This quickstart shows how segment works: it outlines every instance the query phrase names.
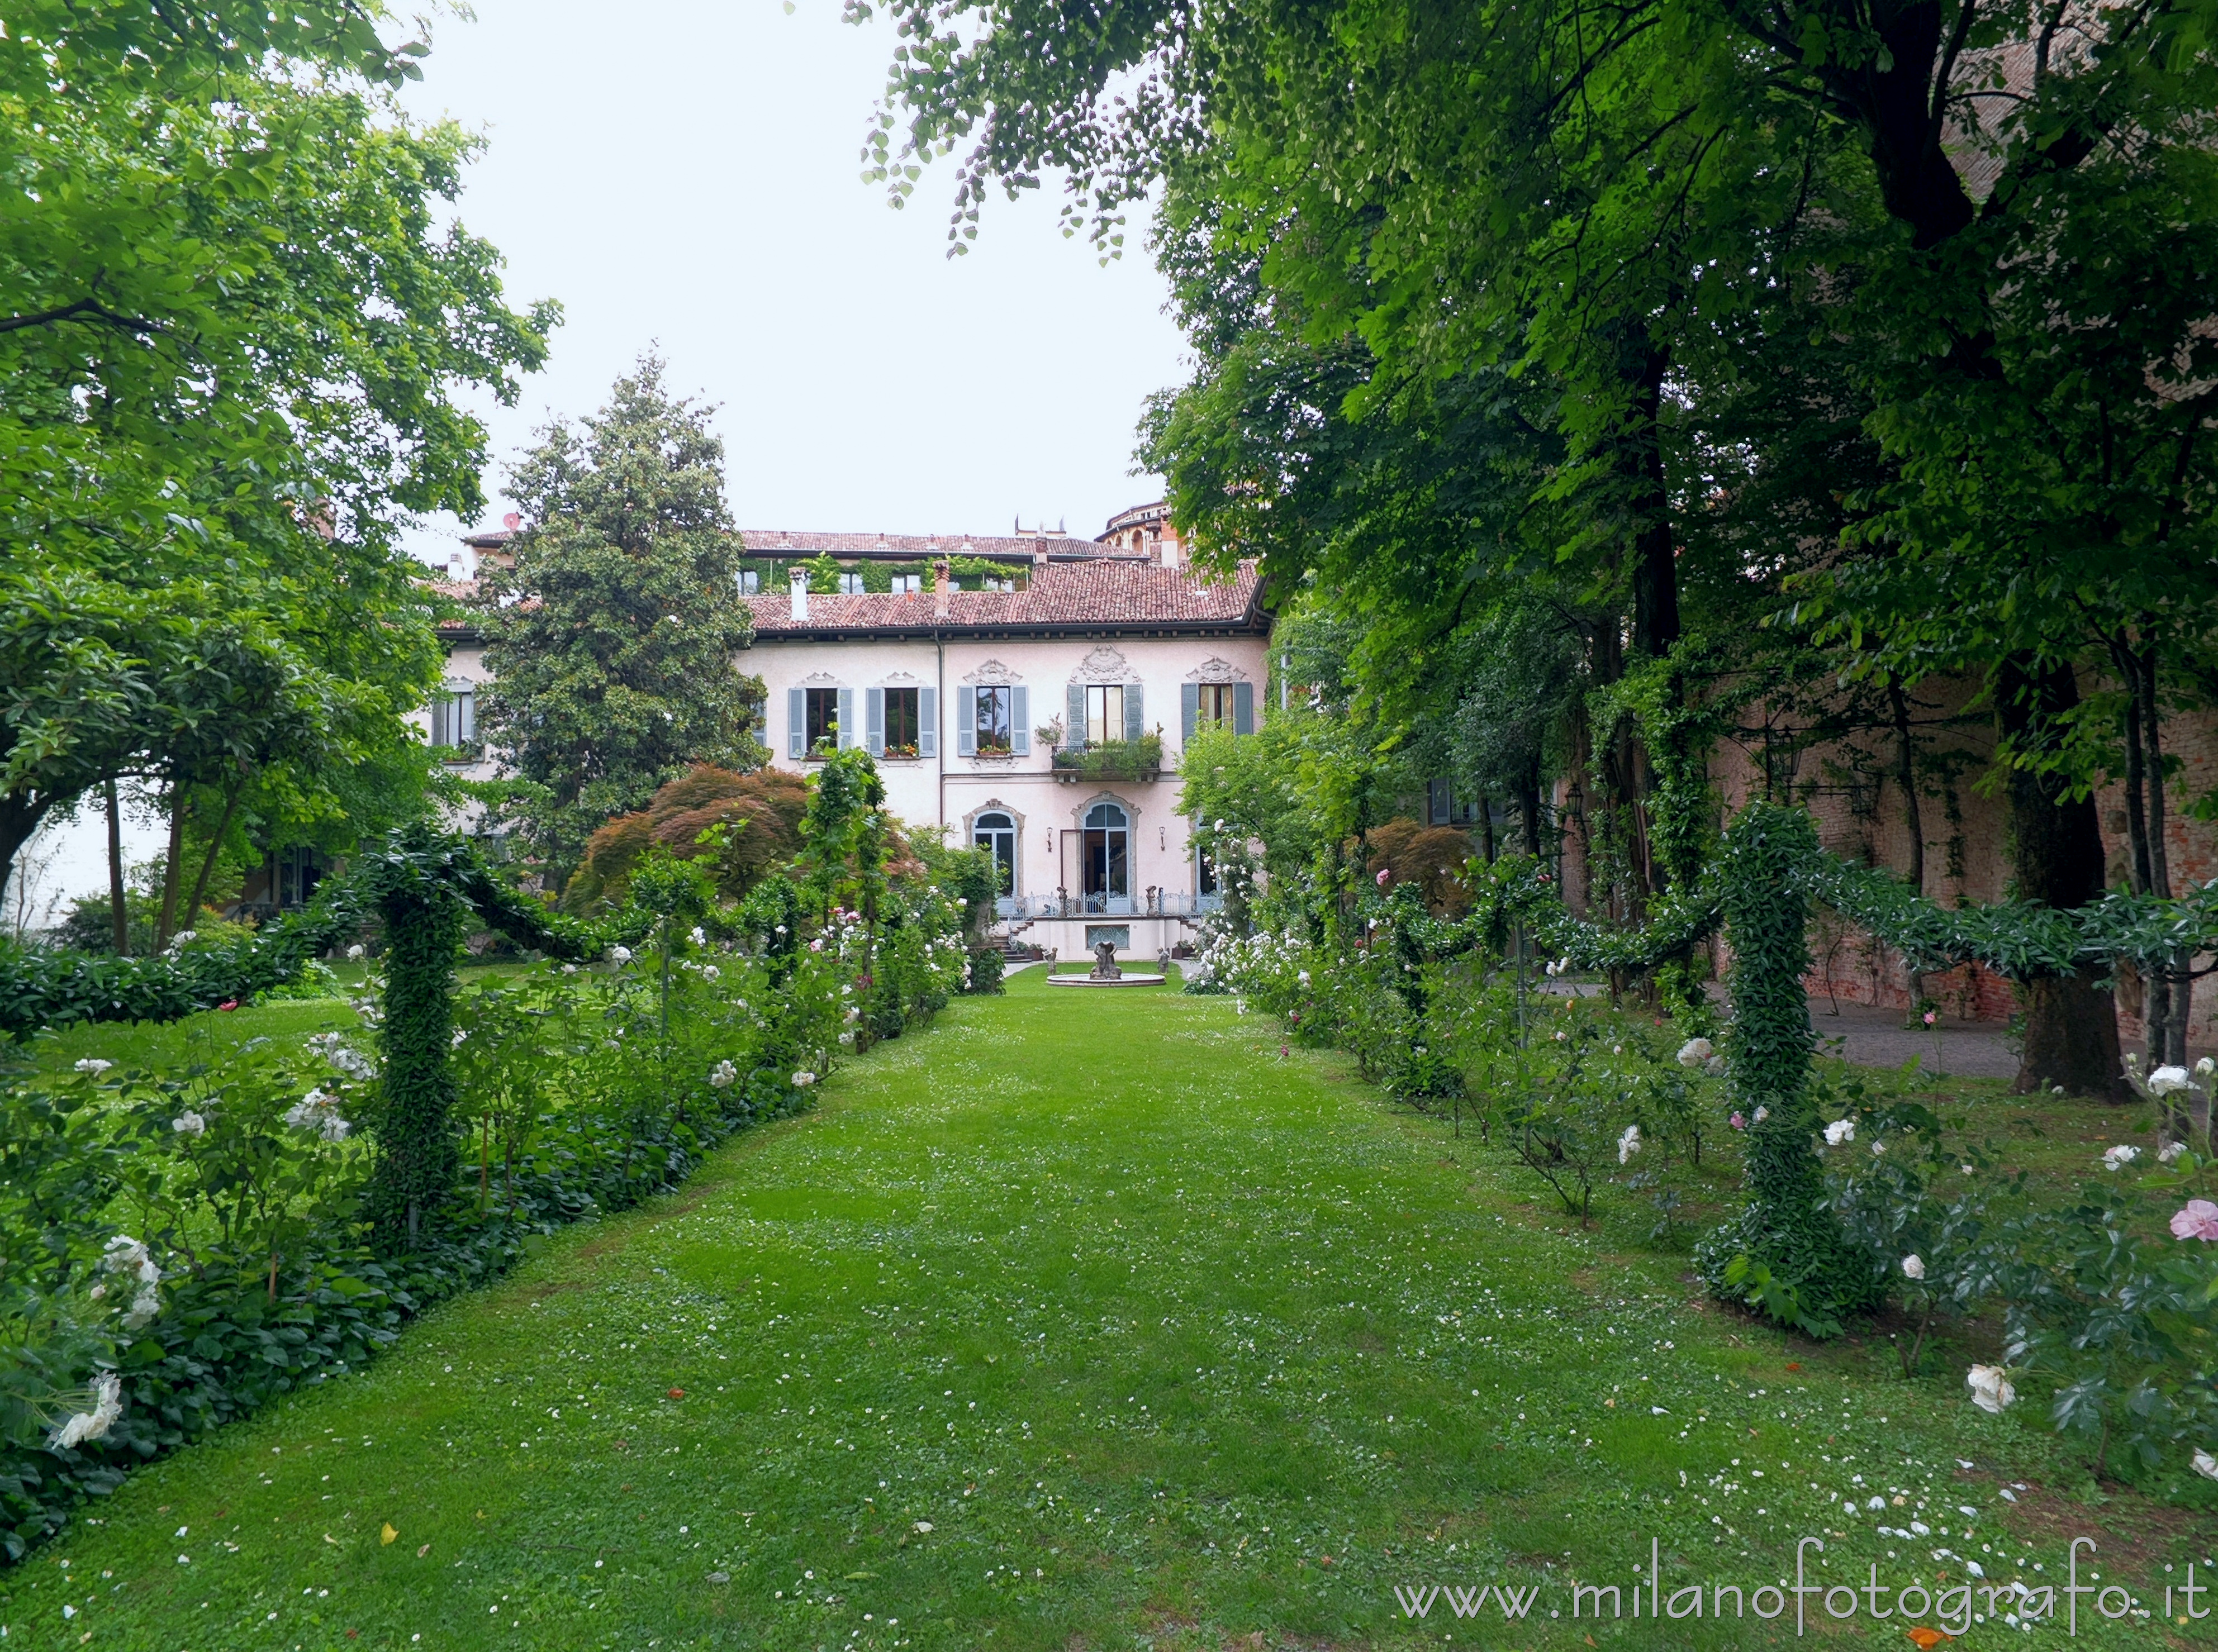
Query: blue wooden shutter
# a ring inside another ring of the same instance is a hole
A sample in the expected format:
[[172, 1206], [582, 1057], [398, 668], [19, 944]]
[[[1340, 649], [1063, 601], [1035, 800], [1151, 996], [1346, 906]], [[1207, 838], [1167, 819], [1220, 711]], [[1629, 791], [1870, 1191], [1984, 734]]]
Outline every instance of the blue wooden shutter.
[[938, 755], [938, 690], [932, 686], [919, 690], [919, 705], [918, 751], [920, 758], [936, 758]]
[[966, 687], [957, 690], [957, 755], [963, 757], [976, 756], [976, 690]]
[[1079, 683], [1069, 685], [1067, 698], [1068, 721], [1065, 741], [1066, 747], [1071, 749], [1082, 748], [1087, 741], [1086, 686]]
[[858, 744], [855, 723], [854, 690], [842, 687], [838, 691], [838, 746], [842, 749], [851, 749]]
[[1011, 751], [1017, 755], [1028, 755], [1030, 751], [1032, 733], [1029, 720], [1028, 690], [1022, 686], [1015, 686], [1009, 690], [1011, 710]]
[[884, 689], [870, 688], [864, 690], [865, 711], [864, 746], [875, 757], [883, 757], [884, 751]]
[[1143, 687], [1137, 683], [1128, 683], [1124, 686], [1124, 739], [1136, 740], [1141, 738], [1144, 731]]
[[1242, 735], [1252, 734], [1255, 731], [1254, 687], [1250, 682], [1239, 682], [1235, 686], [1234, 733]]
[[1190, 745], [1195, 736], [1199, 720], [1199, 684], [1185, 684], [1181, 689], [1181, 745]]
[[789, 757], [794, 759], [803, 758], [807, 753], [806, 716], [806, 690], [794, 687], [788, 691], [789, 739]]

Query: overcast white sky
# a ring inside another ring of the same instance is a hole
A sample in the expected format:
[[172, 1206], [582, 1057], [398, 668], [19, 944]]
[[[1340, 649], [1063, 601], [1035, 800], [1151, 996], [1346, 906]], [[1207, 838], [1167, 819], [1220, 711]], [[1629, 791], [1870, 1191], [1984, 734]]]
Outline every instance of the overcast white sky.
[[490, 145], [460, 206], [462, 222], [504, 251], [513, 298], [557, 297], [567, 311], [547, 371], [528, 381], [520, 406], [492, 418], [496, 461], [510, 458], [552, 411], [571, 418], [598, 407], [610, 382], [653, 341], [667, 360], [672, 387], [721, 405], [731, 507], [740, 525], [865, 530], [1006, 532], [1017, 515], [1094, 534], [1111, 511], [1159, 495], [1157, 480], [1130, 475], [1134, 426], [1145, 395], [1180, 377], [1180, 337], [1162, 309], [1164, 287], [1142, 251], [1103, 269], [1085, 240], [1062, 238], [1050, 192], [992, 203], [970, 255], [945, 257], [953, 162], [928, 171], [907, 210], [891, 211], [880, 188], [860, 183], [860, 144], [893, 42], [889, 28], [843, 25], [836, 0], [805, 0], [789, 15], [778, 0], [639, 0], [619, 9], [576, 0], [478, 0], [475, 22], [443, 21], [409, 107], [483, 130]]
[[[1051, 192], [990, 203], [970, 255], [945, 258], [953, 164], [928, 171], [906, 211], [859, 181], [861, 142], [891, 48], [890, 29], [843, 25], [836, 0], [802, 0], [790, 15], [778, 0], [635, 0], [619, 9], [574, 0], [475, 0], [475, 21], [442, 18], [409, 107], [420, 116], [451, 115], [488, 139], [458, 208], [462, 223], [503, 250], [511, 299], [559, 298], [567, 311], [546, 371], [529, 380], [516, 409], [489, 405], [492, 504], [482, 524], [435, 522], [410, 542], [428, 560], [441, 561], [464, 526], [498, 525], [505, 466], [551, 414], [573, 418], [598, 407], [612, 380], [652, 343], [666, 359], [671, 387], [720, 405], [732, 513], [741, 526], [895, 532], [1006, 532], [1017, 516], [1091, 535], [1113, 510], [1159, 496], [1158, 479], [1131, 475], [1135, 424], [1147, 394], [1181, 379], [1181, 341], [1162, 310], [1165, 288], [1128, 226], [1129, 256], [1103, 269], [1085, 240], [1061, 238]], [[104, 888], [104, 837], [93, 820], [51, 838], [32, 899]], [[127, 852], [136, 860], [158, 851], [158, 833], [138, 822]]]

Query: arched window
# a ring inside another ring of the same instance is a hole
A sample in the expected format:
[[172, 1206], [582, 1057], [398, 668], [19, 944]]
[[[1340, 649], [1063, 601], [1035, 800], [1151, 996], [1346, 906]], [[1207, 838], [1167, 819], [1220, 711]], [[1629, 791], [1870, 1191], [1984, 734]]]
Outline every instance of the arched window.
[[995, 867], [997, 896], [1007, 897], [1014, 894], [1016, 859], [1016, 828], [1012, 816], [1001, 811], [988, 811], [975, 817], [972, 828], [974, 846], [988, 853]]
[[1094, 804], [1085, 815], [1081, 840], [1081, 888], [1087, 912], [1116, 913], [1129, 910], [1130, 895], [1129, 865], [1130, 822], [1125, 809], [1112, 802], [1104, 801]]

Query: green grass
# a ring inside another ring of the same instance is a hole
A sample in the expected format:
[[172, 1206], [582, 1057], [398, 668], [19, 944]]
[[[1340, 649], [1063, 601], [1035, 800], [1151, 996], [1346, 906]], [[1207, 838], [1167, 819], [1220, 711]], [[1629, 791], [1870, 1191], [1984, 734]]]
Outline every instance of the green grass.
[[[881, 1046], [825, 1086], [820, 1111], [741, 1138], [673, 1200], [565, 1237], [511, 1280], [433, 1315], [367, 1374], [302, 1395], [137, 1476], [65, 1539], [0, 1581], [6, 1645], [159, 1649], [1136, 1648], [1651, 1645], [1722, 1649], [1787, 1643], [1794, 1621], [1570, 1622], [1569, 1578], [1630, 1585], [1657, 1541], [1669, 1592], [1700, 1577], [1750, 1588], [1791, 1573], [1796, 1537], [1824, 1538], [1809, 1569], [1827, 1584], [1961, 1575], [1932, 1545], [1978, 1557], [1991, 1577], [2058, 1578], [2071, 1535], [2095, 1537], [2106, 1578], [2138, 1587], [2214, 1551], [2212, 1518], [2094, 1485], [2028, 1407], [1991, 1419], [1967, 1405], [1958, 1365], [1916, 1385], [1896, 1378], [1882, 1336], [1812, 1348], [1704, 1302], [1680, 1258], [1628, 1241], [1614, 1222], [1574, 1230], [1515, 1169], [1439, 1122], [1394, 1111], [1332, 1056], [1280, 1049], [1277, 1026], [1170, 990], [1079, 994], [1024, 971], [1001, 999], [957, 1001], [934, 1032]], [[1407, 1620], [1392, 1585], [1540, 1584], [1531, 1621]], [[1812, 1631], [1901, 1645], [1902, 1622], [1833, 1625], [1812, 1598]], [[2155, 1645], [2156, 1632], [2094, 1624], [2085, 1599], [2081, 1643]], [[1870, 1529], [1916, 1517], [1936, 1529], [1917, 1548]], [[1883, 1514], [1840, 1513], [1841, 1494], [1905, 1497]]]

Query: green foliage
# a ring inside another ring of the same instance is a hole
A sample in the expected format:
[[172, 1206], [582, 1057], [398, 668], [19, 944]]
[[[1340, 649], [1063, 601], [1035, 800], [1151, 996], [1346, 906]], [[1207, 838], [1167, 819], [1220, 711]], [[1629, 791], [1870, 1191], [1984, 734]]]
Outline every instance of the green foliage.
[[1763, 1265], [1811, 1322], [1832, 1321], [1874, 1303], [1880, 1288], [1869, 1261], [1850, 1249], [1825, 1204], [1819, 1161], [1811, 1149], [1819, 1125], [1811, 1082], [1812, 1030], [1802, 979], [1808, 967], [1806, 937], [1807, 910], [1798, 873], [1818, 855], [1815, 830], [1807, 814], [1780, 806], [1755, 803], [1738, 816], [1723, 839], [1719, 870], [1733, 959], [1730, 986], [1735, 1013], [1726, 1030], [1726, 1065], [1732, 1101], [1748, 1121], [1745, 1179], [1750, 1200], [1742, 1213], [1703, 1241], [1696, 1261], [1713, 1289], [1722, 1292], [1736, 1288], [1726, 1273], [1741, 1257]]
[[1087, 778], [1140, 780], [1150, 779], [1161, 772], [1164, 748], [1160, 733], [1148, 733], [1133, 739], [1115, 739], [1058, 748], [1053, 754], [1052, 765], [1056, 770], [1075, 773]]
[[0, 761], [0, 866], [47, 813], [117, 775], [255, 792], [246, 814], [303, 831], [361, 798], [358, 781], [375, 773], [420, 801], [428, 771], [400, 720], [437, 680], [439, 657], [420, 565], [398, 550], [397, 532], [413, 512], [480, 508], [485, 430], [459, 401], [474, 387], [507, 402], [543, 357], [553, 306], [519, 314], [503, 300], [494, 250], [447, 222], [478, 140], [453, 123], [417, 125], [377, 88], [413, 73], [412, 56], [381, 44], [369, 11], [348, 3], [267, 10], [213, 0], [181, 7], [59, 5], [31, 0], [0, 40], [0, 158], [21, 194], [0, 229], [0, 372], [11, 387], [0, 423], [0, 517], [15, 554], [0, 590], [0, 673], [11, 686]]
[[513, 542], [514, 566], [486, 570], [480, 586], [493, 682], [480, 700], [480, 729], [516, 774], [536, 787], [506, 808], [561, 888], [584, 859], [589, 838], [613, 816], [647, 807], [657, 790], [698, 763], [745, 771], [767, 757], [753, 735], [762, 697], [760, 681], [735, 673], [731, 660], [752, 639], [751, 613], [736, 592], [740, 549], [722, 497], [722, 444], [708, 429], [709, 411], [666, 393], [660, 362], [650, 356], [615, 385], [609, 405], [576, 430], [558, 424], [518, 466], [511, 486], [529, 523]]

